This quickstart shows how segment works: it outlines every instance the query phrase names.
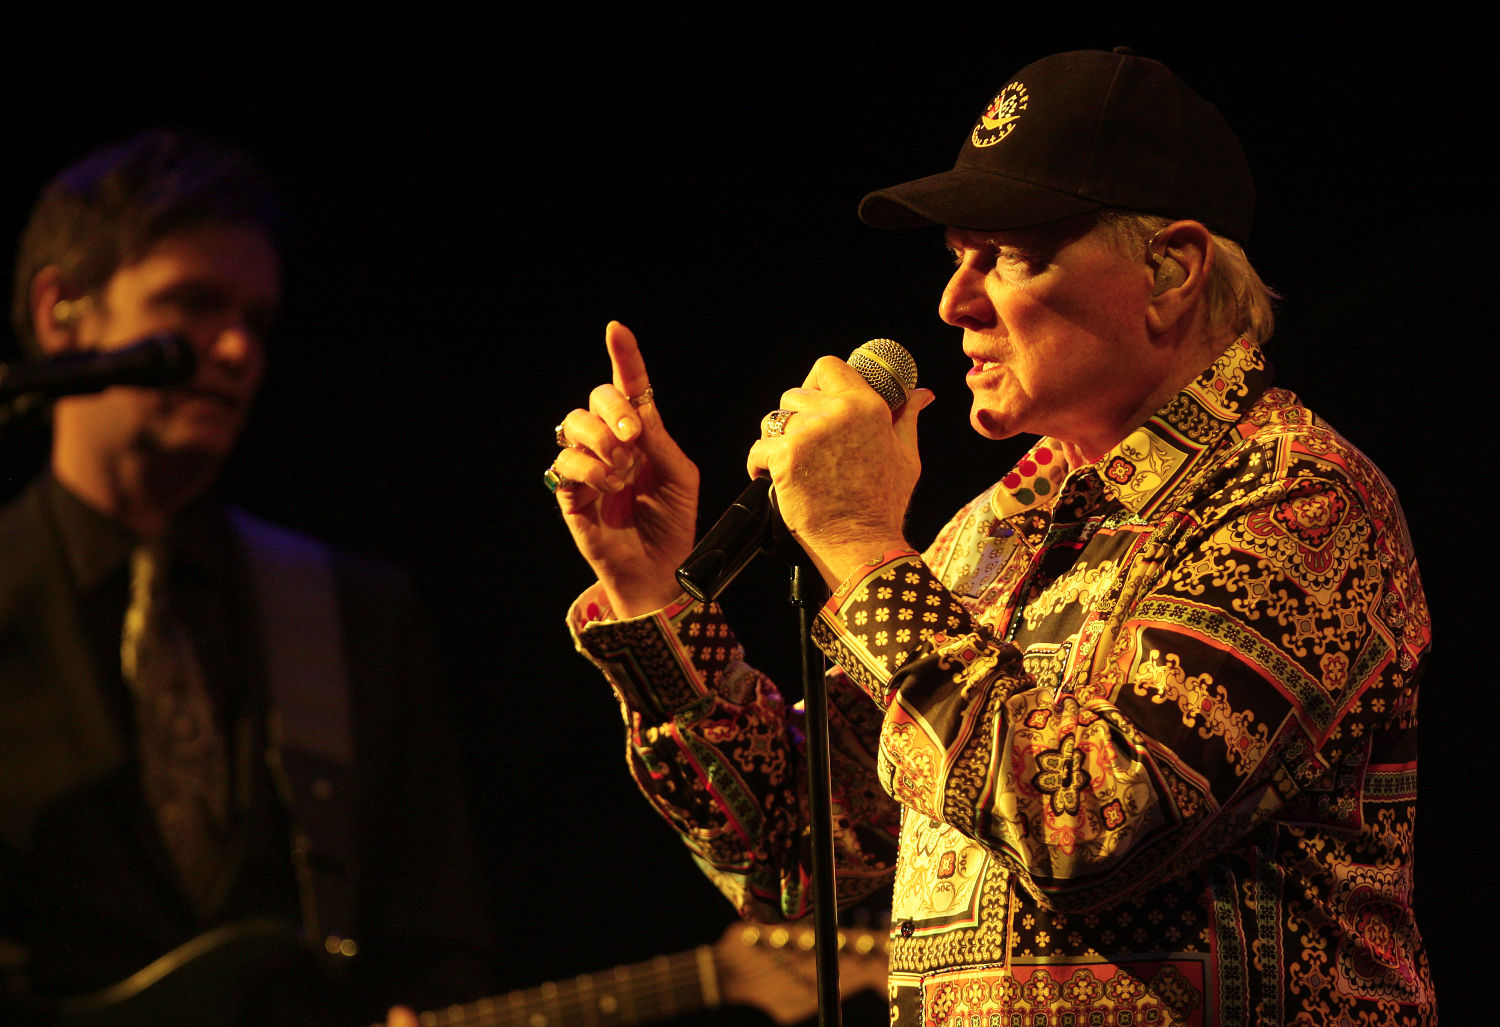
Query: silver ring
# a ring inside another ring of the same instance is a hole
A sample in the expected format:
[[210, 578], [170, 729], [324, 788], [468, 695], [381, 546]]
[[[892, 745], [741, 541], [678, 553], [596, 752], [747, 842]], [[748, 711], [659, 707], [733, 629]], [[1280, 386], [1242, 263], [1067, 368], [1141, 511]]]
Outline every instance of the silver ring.
[[767, 438], [779, 437], [784, 434], [787, 422], [793, 417], [794, 411], [782, 409], [777, 409], [765, 416], [763, 430]]
[[644, 391], [634, 396], [628, 397], [628, 402], [634, 407], [638, 407], [654, 401], [654, 391], [652, 387], [648, 386]]

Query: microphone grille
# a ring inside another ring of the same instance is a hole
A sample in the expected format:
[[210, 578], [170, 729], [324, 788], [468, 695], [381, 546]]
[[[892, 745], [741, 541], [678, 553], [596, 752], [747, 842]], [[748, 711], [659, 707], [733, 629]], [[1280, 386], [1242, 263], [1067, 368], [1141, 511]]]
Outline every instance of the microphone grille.
[[905, 403], [908, 395], [917, 383], [917, 370], [914, 359], [906, 349], [895, 341], [883, 338], [870, 340], [859, 347], [851, 354], [848, 362], [885, 401], [893, 411]]

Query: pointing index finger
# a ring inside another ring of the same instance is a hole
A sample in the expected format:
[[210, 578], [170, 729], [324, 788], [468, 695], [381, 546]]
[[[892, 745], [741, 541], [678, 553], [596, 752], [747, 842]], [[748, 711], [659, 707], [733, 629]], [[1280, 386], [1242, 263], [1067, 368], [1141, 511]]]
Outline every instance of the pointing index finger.
[[634, 333], [620, 322], [611, 320], [606, 329], [606, 345], [610, 356], [615, 387], [626, 397], [637, 396], [649, 387], [649, 377]]

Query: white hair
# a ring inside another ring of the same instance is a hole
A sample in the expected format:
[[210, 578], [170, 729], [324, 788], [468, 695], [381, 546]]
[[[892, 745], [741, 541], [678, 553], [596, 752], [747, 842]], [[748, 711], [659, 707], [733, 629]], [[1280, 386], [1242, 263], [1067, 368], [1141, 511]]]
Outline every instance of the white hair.
[[[1212, 326], [1225, 328], [1256, 343], [1265, 343], [1274, 331], [1273, 301], [1280, 298], [1261, 278], [1238, 243], [1213, 233], [1215, 260], [1206, 289], [1209, 319]], [[1099, 213], [1097, 224], [1113, 237], [1116, 243], [1134, 254], [1144, 249], [1155, 234], [1172, 223], [1172, 219], [1125, 210], [1107, 209]]]

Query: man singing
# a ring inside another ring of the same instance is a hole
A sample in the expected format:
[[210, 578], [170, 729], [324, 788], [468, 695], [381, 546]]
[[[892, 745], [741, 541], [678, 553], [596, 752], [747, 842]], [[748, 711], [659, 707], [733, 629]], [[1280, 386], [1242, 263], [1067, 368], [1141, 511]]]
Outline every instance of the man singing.
[[[963, 334], [975, 432], [987, 439], [1039, 436], [1022, 461], [962, 508], [922, 553], [904, 537], [904, 512], [920, 472], [916, 421], [933, 394], [920, 389], [894, 414], [844, 361], [825, 356], [764, 422], [747, 466], [773, 480], [781, 515], [832, 591], [814, 626], [818, 645], [838, 665], [828, 680], [839, 899], [854, 902], [893, 882], [890, 996], [895, 1024], [1435, 1024], [1437, 1007], [1413, 909], [1416, 694], [1431, 636], [1427, 607], [1401, 509], [1390, 485], [1368, 459], [1273, 380], [1263, 347], [1272, 332], [1271, 296], [1245, 256], [1255, 195], [1239, 142], [1218, 111], [1157, 62], [1126, 53], [1074, 52], [1047, 57], [1016, 72], [978, 117], [952, 170], [872, 193], [859, 214], [874, 227], [941, 227], [955, 263], [939, 314]], [[568, 617], [581, 651], [605, 673], [623, 707], [634, 777], [709, 875], [744, 914], [778, 919], [808, 912], [801, 712], [749, 665], [719, 609], [682, 596], [673, 572], [692, 548], [698, 473], [667, 432], [633, 334], [614, 323], [605, 332], [614, 376], [558, 426], [559, 455], [547, 475], [576, 543], [598, 577]]]

